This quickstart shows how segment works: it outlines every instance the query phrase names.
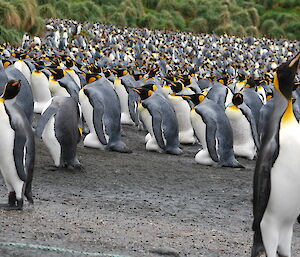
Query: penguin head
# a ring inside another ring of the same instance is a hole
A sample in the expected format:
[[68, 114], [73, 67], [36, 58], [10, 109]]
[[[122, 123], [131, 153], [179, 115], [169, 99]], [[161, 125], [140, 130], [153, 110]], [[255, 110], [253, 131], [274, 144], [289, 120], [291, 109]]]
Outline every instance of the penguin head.
[[148, 78], [151, 78], [155, 77], [156, 74], [159, 70], [159, 68], [155, 68], [151, 69], [148, 73]]
[[133, 90], [137, 92], [140, 96], [141, 100], [144, 100], [148, 98], [153, 94], [153, 90], [151, 90], [150, 86], [148, 87], [142, 86], [144, 87], [138, 88], [133, 88]]
[[55, 68], [56, 69], [49, 69], [49, 71], [50, 71], [52, 75], [55, 80], [58, 80], [64, 77], [65, 75], [65, 73], [63, 69], [59, 69]]
[[2, 62], [4, 69], [5, 69], [12, 64], [12, 62], [8, 60], [2, 60]]
[[170, 85], [172, 90], [174, 93], [178, 93], [182, 91], [184, 88], [184, 84], [180, 81], [175, 81], [167, 83]]
[[5, 86], [3, 93], [1, 97], [3, 100], [7, 100], [12, 99], [15, 97], [16, 97], [20, 90], [21, 85], [21, 81], [20, 80], [16, 81], [14, 80], [10, 80]]
[[205, 98], [205, 95], [200, 93], [200, 95], [198, 92], [197, 94], [187, 95], [179, 95], [185, 100], [191, 101], [194, 105], [195, 106], [203, 102]]
[[243, 103], [243, 95], [240, 93], [235, 93], [233, 96], [232, 101], [233, 105], [237, 106]]
[[117, 69], [113, 69], [112, 71], [118, 78], [126, 75], [128, 72], [126, 69], [116, 68]]
[[132, 75], [136, 81], [137, 81], [143, 78], [144, 74], [140, 73], [136, 74], [132, 74]]
[[292, 92], [294, 88], [294, 81], [298, 67], [300, 58], [300, 53], [298, 53], [293, 59], [287, 62], [280, 65], [277, 69], [274, 75], [274, 87], [282, 93], [287, 99], [291, 99], [292, 95]]
[[101, 78], [102, 76], [96, 73], [86, 73], [86, 80], [87, 84], [89, 84]]

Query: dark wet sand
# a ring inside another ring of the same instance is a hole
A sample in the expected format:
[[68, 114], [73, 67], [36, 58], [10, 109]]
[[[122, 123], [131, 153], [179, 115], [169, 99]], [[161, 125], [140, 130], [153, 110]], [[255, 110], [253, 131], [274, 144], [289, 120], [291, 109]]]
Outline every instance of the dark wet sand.
[[[131, 155], [85, 148], [81, 140], [78, 149], [78, 156], [86, 172], [65, 170], [47, 171], [52, 162], [46, 148], [40, 140], [36, 140], [37, 154], [33, 190], [36, 202], [33, 209], [25, 201], [24, 212], [10, 211], [12, 212], [0, 211], [0, 241], [48, 246], [90, 252], [110, 253], [133, 257], [146, 256], [204, 256], [209, 257], [224, 256], [249, 256], [252, 238], [251, 224], [252, 220], [251, 208], [252, 178], [255, 161], [239, 160], [247, 169], [215, 168], [195, 164], [194, 157], [199, 146], [183, 146], [184, 155], [176, 156], [147, 152], [144, 148], [144, 132], [138, 131], [136, 127], [124, 126], [124, 140], [133, 151]], [[0, 245], [0, 257], [85, 256], [43, 250]], [[300, 227], [297, 223], [294, 228], [293, 247], [293, 256], [300, 256]], [[0, 202], [6, 201], [6, 189], [0, 176]]]

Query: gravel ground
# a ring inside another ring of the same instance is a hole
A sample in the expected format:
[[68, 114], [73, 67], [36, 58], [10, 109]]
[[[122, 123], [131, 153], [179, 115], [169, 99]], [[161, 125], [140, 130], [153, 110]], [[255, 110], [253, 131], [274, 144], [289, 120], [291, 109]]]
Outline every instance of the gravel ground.
[[[47, 169], [53, 163], [46, 148], [40, 140], [36, 140], [37, 153], [33, 189], [35, 204], [33, 208], [25, 202], [24, 211], [0, 211], [0, 241], [54, 247], [88, 253], [72, 253], [0, 245], [0, 257], [66, 256], [85, 256], [89, 253], [106, 253], [98, 256], [128, 256], [132, 257], [151, 256], [204, 256], [209, 257], [224, 256], [250, 256], [252, 237], [251, 225], [252, 219], [251, 209], [252, 179], [255, 161], [238, 159], [247, 169], [218, 168], [202, 166], [195, 163], [194, 158], [199, 146], [182, 146], [184, 153], [181, 157], [144, 151], [144, 132], [138, 130], [134, 127], [124, 126], [124, 140], [133, 151], [132, 155], [84, 148], [82, 141], [78, 146], [78, 157], [85, 168], [85, 172], [64, 170], [51, 171]], [[300, 256], [300, 227], [297, 223], [294, 228], [293, 247], [293, 256]], [[0, 199], [3, 203], [8, 195], [1, 176], [0, 181]]]

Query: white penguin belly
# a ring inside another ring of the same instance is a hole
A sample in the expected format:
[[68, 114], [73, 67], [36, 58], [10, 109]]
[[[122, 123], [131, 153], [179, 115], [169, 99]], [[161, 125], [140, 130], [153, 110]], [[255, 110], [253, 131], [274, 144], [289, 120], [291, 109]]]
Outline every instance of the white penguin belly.
[[45, 144], [47, 147], [54, 161], [56, 167], [57, 166], [58, 167], [60, 165], [61, 149], [60, 143], [58, 141], [55, 135], [54, 126], [55, 128], [54, 122], [55, 124], [54, 116], [52, 116], [47, 123], [43, 131], [42, 135], [42, 139]]
[[133, 125], [134, 123], [131, 118], [129, 111], [128, 100], [128, 94], [125, 88], [121, 83], [121, 81], [120, 79], [116, 79], [114, 85], [114, 87], [119, 99], [121, 108], [121, 124], [124, 124]]
[[5, 109], [4, 104], [0, 103], [0, 126], [1, 130], [0, 137], [0, 165], [1, 173], [4, 179], [6, 185], [9, 192], [15, 191], [18, 199], [22, 198], [22, 190], [24, 182], [20, 179], [17, 173], [13, 152], [14, 146], [15, 131], [11, 128], [8, 116]]
[[246, 117], [242, 114], [241, 110], [235, 107], [230, 107], [226, 108], [225, 112], [230, 122], [231, 128], [232, 126], [233, 136], [233, 145], [234, 155], [239, 156], [247, 158], [251, 160], [255, 157], [256, 153], [256, 147], [253, 138], [250, 124]]
[[[96, 133], [95, 128], [93, 122], [93, 107], [90, 103], [88, 97], [83, 93], [82, 89], [79, 93], [79, 99], [83, 115], [84, 118], [89, 128], [90, 132], [85, 138], [84, 141], [84, 146], [104, 150], [105, 146], [100, 142]], [[106, 139], [108, 142], [109, 138], [106, 134], [105, 134]]]
[[294, 224], [295, 221], [300, 212], [300, 168], [299, 170], [300, 164], [300, 126], [295, 122], [292, 126], [282, 127], [279, 133], [279, 153], [271, 171], [271, 192], [265, 215], [278, 215], [276, 220], [283, 221], [279, 218], [284, 216], [286, 223]]
[[179, 139], [180, 143], [185, 144], [193, 144], [197, 141], [196, 140], [194, 136], [194, 131], [191, 123], [190, 112], [190, 108], [188, 103], [180, 97], [176, 96], [173, 96], [169, 95], [168, 97], [170, 100], [175, 110], [176, 115], [178, 123], [179, 135]]
[[202, 146], [202, 150], [201, 148], [197, 154], [196, 153], [195, 160], [196, 162], [205, 165], [212, 165], [217, 164], [211, 158], [207, 148], [206, 135], [206, 125], [202, 118], [199, 114], [196, 113], [195, 109], [192, 109], [190, 113], [191, 121], [193, 127], [196, 135], [200, 142]]
[[154, 135], [152, 124], [152, 117], [147, 109], [145, 108], [139, 103], [138, 105], [138, 109], [140, 116], [141, 119], [146, 128], [149, 133], [147, 134], [145, 138], [146, 146], [146, 150], [150, 151], [154, 151], [161, 152], [163, 151], [159, 146]]
[[35, 71], [31, 74], [31, 86], [34, 99], [34, 112], [37, 113], [41, 113], [45, 105], [51, 98], [51, 94], [49, 88], [49, 83], [48, 79], [45, 74], [41, 72]]

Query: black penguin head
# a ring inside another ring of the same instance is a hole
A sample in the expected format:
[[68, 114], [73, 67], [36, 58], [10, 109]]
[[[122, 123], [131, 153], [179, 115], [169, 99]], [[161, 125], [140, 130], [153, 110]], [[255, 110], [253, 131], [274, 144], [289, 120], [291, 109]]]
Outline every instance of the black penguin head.
[[14, 80], [10, 80], [5, 86], [3, 93], [1, 97], [1, 98], [5, 100], [14, 99], [12, 98], [16, 97], [20, 90], [21, 85], [21, 81], [20, 80], [16, 81]]
[[118, 68], [114, 69], [112, 71], [118, 78], [126, 75], [128, 72], [126, 69]]
[[140, 73], [136, 74], [132, 74], [132, 75], [136, 81], [137, 81], [143, 78], [144, 74]]
[[299, 63], [300, 57], [300, 51], [293, 59], [287, 62], [280, 65], [277, 69], [274, 76], [274, 87], [282, 93], [287, 99], [291, 99], [292, 95], [292, 92], [294, 88], [294, 81], [297, 71]]
[[4, 69], [5, 69], [12, 64], [12, 62], [8, 60], [2, 60], [2, 62]]
[[233, 95], [232, 102], [235, 106], [237, 106], [243, 103], [243, 95], [240, 93], [236, 93]]
[[178, 93], [182, 91], [184, 88], [184, 84], [180, 81], [172, 81], [174, 82], [170, 82], [168, 83], [174, 93]]
[[39, 71], [45, 68], [46, 67], [42, 67], [46, 65], [45, 64], [43, 61], [37, 61], [33, 63], [37, 71], [38, 70]]
[[49, 69], [52, 75], [55, 80], [58, 80], [64, 77], [65, 75], [65, 73], [63, 69], [58, 69], [54, 68], [56, 69]]
[[140, 88], [133, 88], [133, 90], [137, 92], [140, 96], [141, 100], [144, 100], [151, 96], [153, 94], [153, 90], [149, 89], [151, 88], [146, 87], [142, 87]]
[[155, 77], [156, 74], [159, 70], [159, 68], [155, 68], [151, 69], [148, 73], [148, 77], [151, 78]]
[[86, 73], [86, 80], [87, 84], [89, 84], [101, 78], [102, 76], [96, 73]]
[[69, 68], [73, 67], [74, 65], [74, 61], [69, 57], [70, 58], [66, 58], [66, 67]]
[[202, 94], [196, 93], [198, 94], [186, 95], [179, 95], [185, 100], [191, 101], [194, 105], [195, 106], [201, 103], [205, 99], [205, 95], [203, 94]]
[[184, 75], [179, 76], [179, 80], [186, 86], [190, 85], [192, 82], [191, 75], [187, 74], [182, 74]]

